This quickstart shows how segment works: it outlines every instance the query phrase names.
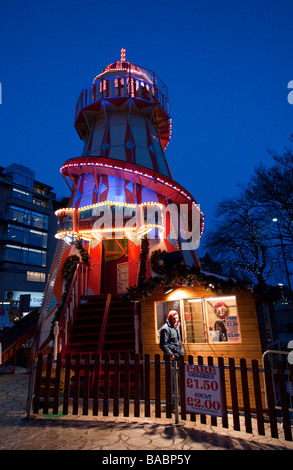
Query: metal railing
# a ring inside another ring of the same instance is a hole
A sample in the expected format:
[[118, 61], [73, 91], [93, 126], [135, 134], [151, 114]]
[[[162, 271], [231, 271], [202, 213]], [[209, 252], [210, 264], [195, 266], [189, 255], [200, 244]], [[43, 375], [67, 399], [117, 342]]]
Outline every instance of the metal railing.
[[[292, 364], [289, 364], [288, 359], [289, 352], [278, 350], [267, 350], [263, 355], [263, 365], [265, 364], [265, 360], [271, 355], [270, 361], [271, 371], [271, 377], [272, 381], [275, 404], [275, 408], [281, 411], [282, 409], [281, 405], [280, 388], [278, 377], [279, 373], [280, 365], [278, 365], [281, 361], [284, 376], [286, 391], [286, 395], [288, 406], [288, 411], [293, 414], [293, 375], [292, 377], [293, 368]], [[266, 401], [268, 404], [268, 399], [266, 395]], [[281, 357], [282, 360], [277, 360]]]
[[169, 115], [169, 104], [167, 96], [154, 84], [129, 76], [125, 76], [123, 77], [106, 77], [96, 82], [82, 91], [78, 100], [76, 108], [76, 118], [81, 110], [102, 99], [109, 98], [128, 97], [137, 98], [154, 103], [160, 107]]
[[59, 320], [55, 322], [54, 329], [54, 357], [56, 360], [57, 354], [62, 350], [60, 349], [67, 346], [70, 334], [71, 327], [74, 322], [77, 309], [79, 305], [81, 296], [85, 296], [87, 292], [88, 276], [88, 268], [85, 263], [79, 263], [76, 269], [69, 289], [66, 298]]

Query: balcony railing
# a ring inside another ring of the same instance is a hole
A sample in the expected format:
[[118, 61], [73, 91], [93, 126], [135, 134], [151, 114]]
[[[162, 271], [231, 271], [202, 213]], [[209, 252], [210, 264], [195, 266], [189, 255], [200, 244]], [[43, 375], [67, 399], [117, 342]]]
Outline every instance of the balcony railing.
[[155, 84], [125, 75], [126, 76], [106, 77], [98, 80], [91, 86], [83, 90], [79, 98], [76, 108], [76, 118], [81, 110], [102, 99], [110, 98], [129, 97], [136, 98], [154, 103], [160, 107], [169, 116], [169, 104], [167, 96]]

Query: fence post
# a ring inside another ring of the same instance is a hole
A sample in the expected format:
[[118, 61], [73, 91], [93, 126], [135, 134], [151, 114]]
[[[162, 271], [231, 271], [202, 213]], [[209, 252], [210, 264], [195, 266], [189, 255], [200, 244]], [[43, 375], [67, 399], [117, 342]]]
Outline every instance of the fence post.
[[36, 372], [35, 376], [34, 393], [34, 414], [37, 414], [39, 410], [40, 395], [41, 387], [42, 366], [43, 364], [43, 357], [42, 353], [38, 353], [38, 358]]
[[88, 352], [85, 357], [84, 376], [84, 382], [83, 401], [83, 415], [87, 415], [88, 414], [89, 394], [89, 390], [90, 370], [90, 355]]
[[75, 368], [74, 383], [73, 402], [73, 409], [72, 413], [73, 415], [77, 415], [78, 414], [79, 396], [80, 374], [80, 354], [79, 352], [76, 356], [75, 363]]
[[178, 372], [179, 374], [178, 364], [176, 360], [174, 360], [172, 364], [172, 384], [174, 400], [175, 421], [175, 424], [178, 424], [179, 422], [178, 397]]
[[[200, 416], [201, 422], [202, 424], [206, 424], [206, 415], [202, 414]], [[203, 358], [202, 356], [198, 356], [198, 363], [199, 365], [203, 365]]]
[[171, 365], [171, 358], [170, 354], [166, 354], [165, 359], [165, 383], [166, 405], [166, 417], [171, 419], [172, 415], [172, 396], [174, 391], [173, 386], [173, 368]]
[[106, 352], [105, 356], [104, 367], [104, 392], [103, 411], [103, 416], [108, 416], [109, 406], [109, 390], [110, 362], [110, 354]]
[[130, 391], [130, 355], [128, 352], [126, 355], [125, 353], [124, 370], [124, 394], [123, 392], [124, 398], [124, 416], [127, 417], [129, 416], [129, 411]]
[[278, 432], [276, 416], [275, 409], [275, 404], [274, 389], [271, 369], [269, 357], [265, 356], [264, 359], [264, 367], [265, 381], [266, 397], [269, 414], [270, 423], [271, 431], [271, 436], [274, 438], [278, 438]]
[[156, 353], [155, 358], [155, 416], [158, 418], [162, 417], [161, 416], [161, 393], [160, 374], [160, 355]]
[[221, 387], [222, 407], [222, 424], [223, 428], [227, 428], [229, 427], [228, 420], [227, 401], [226, 392], [225, 371], [224, 365], [224, 361], [223, 357], [219, 357], [218, 360], [218, 365], [220, 369], [220, 377]]
[[[194, 413], [190, 413], [190, 420], [193, 422], [197, 421], [196, 420], [196, 414]], [[188, 364], [193, 364], [193, 357], [194, 356], [190, 355], [188, 357]]]
[[179, 364], [179, 368], [180, 380], [179, 385], [180, 383], [180, 396], [181, 414], [181, 418], [182, 420], [186, 420], [186, 404], [185, 385], [185, 369], [184, 356], [180, 354]]
[[32, 405], [34, 389], [35, 379], [35, 359], [32, 359], [31, 366], [30, 378], [29, 385], [28, 394], [26, 411], [27, 413], [27, 418], [29, 419], [30, 417]]
[[134, 416], [139, 418], [140, 414], [140, 365], [140, 358], [139, 354], [135, 354], [135, 370], [134, 374], [135, 388], [134, 407]]
[[[215, 416], [211, 416], [211, 423], [213, 426], [217, 426], [217, 417]], [[208, 357], [208, 364], [209, 366], [213, 366], [213, 357], [209, 356]]]
[[[289, 371], [290, 371], [291, 381], [291, 386], [293, 390], [293, 364], [288, 363]], [[293, 404], [292, 406], [292, 399], [290, 402], [290, 406], [292, 409]]]
[[57, 358], [57, 364], [55, 374], [55, 387], [54, 391], [53, 410], [53, 414], [58, 414], [59, 399], [60, 387], [61, 364], [61, 353], [58, 353]]
[[63, 405], [63, 415], [67, 415], [68, 413], [69, 394], [70, 386], [70, 380], [71, 360], [71, 354], [67, 353], [66, 357], [65, 376], [64, 390]]
[[284, 430], [285, 440], [292, 441], [291, 426], [290, 418], [287, 401], [286, 392], [286, 385], [285, 381], [283, 365], [281, 361], [277, 361], [277, 373], [279, 389], [281, 406], [282, 411], [283, 423]]
[[115, 356], [114, 371], [114, 391], [113, 412], [113, 416], [119, 416], [119, 400], [120, 380], [120, 354], [116, 352]]
[[151, 355], [147, 354], [145, 356], [145, 386], [144, 390], [145, 400], [145, 417], [150, 417], [150, 356]]
[[265, 435], [264, 422], [262, 406], [261, 393], [259, 374], [258, 361], [256, 360], [252, 360], [252, 365], [253, 377], [254, 387], [256, 406], [258, 430], [259, 435]]
[[248, 433], [252, 433], [251, 411], [250, 404], [247, 373], [247, 366], [245, 358], [241, 358], [240, 361], [241, 376], [242, 384], [242, 390], [244, 405], [244, 412], [245, 420], [246, 432]]
[[57, 355], [59, 351], [59, 336], [60, 334], [59, 323], [57, 320], [54, 325], [53, 331], [54, 339], [54, 360], [56, 360], [57, 359]]
[[237, 386], [236, 382], [235, 363], [234, 358], [229, 358], [230, 383], [231, 387], [232, 405], [233, 410], [233, 414], [234, 430], [236, 430], [240, 431], [239, 410], [238, 403]]
[[51, 379], [52, 363], [52, 355], [50, 352], [47, 357], [47, 362], [46, 373], [45, 384], [44, 399], [43, 414], [47, 414], [48, 412], [50, 396]]
[[98, 415], [99, 402], [99, 398], [100, 378], [100, 366], [101, 368], [100, 362], [100, 358], [101, 356], [98, 352], [95, 356], [94, 371], [93, 383], [92, 387], [93, 391], [93, 415], [96, 416]]

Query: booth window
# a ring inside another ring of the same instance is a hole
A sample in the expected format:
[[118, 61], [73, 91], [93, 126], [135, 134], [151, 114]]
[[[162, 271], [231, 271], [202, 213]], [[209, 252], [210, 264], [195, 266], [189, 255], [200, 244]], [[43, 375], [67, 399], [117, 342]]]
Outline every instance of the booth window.
[[188, 344], [197, 343], [210, 343], [225, 342], [234, 343], [241, 342], [241, 337], [237, 305], [235, 296], [227, 296], [223, 297], [197, 298], [163, 302], [156, 302], [156, 322], [157, 342], [159, 342], [159, 336], [161, 328], [165, 322], [170, 310], [177, 310], [180, 315], [180, 324], [183, 342]]
[[238, 311], [235, 296], [227, 296], [225, 297], [214, 297], [205, 299], [207, 320], [209, 335], [209, 342], [241, 342], [240, 328], [238, 316]]
[[206, 328], [204, 318], [203, 299], [189, 299], [183, 301], [184, 310], [183, 315], [184, 321], [185, 343], [203, 343], [207, 342]]
[[[156, 302], [156, 322], [157, 340], [158, 344], [160, 340], [160, 330], [166, 321], [168, 315], [171, 310], [176, 310], [179, 314], [180, 317], [180, 302], [181, 301], [177, 300], [176, 301], [162, 302]], [[181, 326], [181, 321], [180, 323], [180, 328]]]

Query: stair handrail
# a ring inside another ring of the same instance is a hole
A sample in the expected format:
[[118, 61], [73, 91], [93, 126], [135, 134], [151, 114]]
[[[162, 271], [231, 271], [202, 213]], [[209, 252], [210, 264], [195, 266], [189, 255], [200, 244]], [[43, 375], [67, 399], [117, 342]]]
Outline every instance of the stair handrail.
[[110, 308], [111, 298], [111, 294], [107, 294], [107, 298], [105, 306], [103, 318], [100, 335], [99, 340], [97, 353], [102, 353], [103, 345], [106, 332], [107, 325], [109, 312]]
[[76, 312], [82, 296], [86, 295], [87, 291], [88, 267], [85, 263], [79, 263], [77, 266], [70, 285], [58, 322], [56, 322], [56, 327], [54, 332], [55, 340], [54, 355], [56, 355], [60, 352], [62, 348], [67, 346], [68, 341], [71, 328], [75, 320]]

